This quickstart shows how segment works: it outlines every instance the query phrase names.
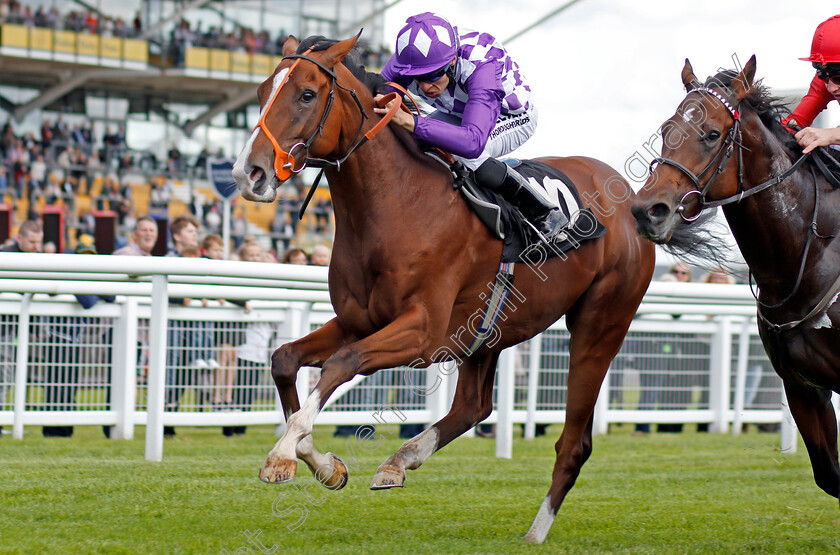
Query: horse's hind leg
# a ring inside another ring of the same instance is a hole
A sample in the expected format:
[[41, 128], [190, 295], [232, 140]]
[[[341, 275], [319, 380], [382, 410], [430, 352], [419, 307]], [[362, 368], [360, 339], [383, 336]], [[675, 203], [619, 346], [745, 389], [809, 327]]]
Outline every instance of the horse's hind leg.
[[[348, 336], [338, 323], [336, 319], [332, 319], [320, 328], [298, 340], [282, 345], [273, 354], [271, 360], [271, 372], [281, 400], [286, 421], [301, 408], [296, 386], [297, 374], [302, 365], [319, 366], [341, 346], [354, 339]], [[348, 476], [346, 467], [337, 456], [332, 453], [322, 454], [316, 450], [311, 435], [307, 435], [296, 445], [296, 455], [307, 464], [317, 479], [330, 489], [340, 489], [346, 484]], [[296, 470], [296, 462], [291, 461], [286, 471], [286, 481], [294, 477]], [[328, 467], [331, 471], [325, 472]]]
[[578, 306], [572, 319], [571, 314], [567, 319], [571, 333], [570, 346], [570, 366], [568, 388], [566, 419], [562, 434], [555, 445], [557, 456], [552, 475], [552, 484], [524, 540], [534, 543], [542, 543], [547, 535], [557, 511], [574, 484], [583, 465], [592, 452], [592, 429], [594, 408], [601, 385], [610, 363], [620, 348], [633, 315], [614, 314], [617, 303], [602, 303], [597, 306]]
[[499, 353], [489, 353], [481, 356], [474, 356], [464, 360], [459, 364], [458, 379], [452, 406], [448, 414], [429, 428], [403, 444], [398, 451], [379, 466], [371, 484], [371, 489], [386, 489], [394, 487], [402, 487], [405, 479], [405, 469], [417, 469], [434, 453], [489, 416], [492, 410], [492, 400], [493, 380]]
[[840, 497], [840, 468], [838, 464], [837, 425], [835, 412], [831, 402], [831, 391], [804, 387], [785, 381], [785, 391], [791, 412], [805, 443], [812, 466], [815, 482], [820, 488], [833, 497]]

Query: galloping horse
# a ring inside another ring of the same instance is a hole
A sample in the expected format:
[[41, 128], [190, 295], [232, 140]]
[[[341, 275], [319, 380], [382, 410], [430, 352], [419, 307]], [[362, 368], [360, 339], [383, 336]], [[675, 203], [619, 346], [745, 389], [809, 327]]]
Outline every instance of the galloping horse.
[[834, 163], [823, 152], [801, 157], [802, 150], [778, 120], [780, 104], [755, 77], [756, 62], [754, 55], [740, 72], [721, 72], [700, 85], [687, 59], [681, 74], [688, 94], [662, 128], [663, 154], [632, 206], [639, 233], [653, 241], [674, 246], [698, 236], [689, 224], [706, 208], [720, 206], [760, 291], [758, 298], [759, 334], [774, 368], [783, 381], [790, 409], [807, 447], [817, 485], [835, 498], [840, 494], [836, 418], [830, 399], [832, 391], [840, 391], [840, 306], [836, 302], [840, 288], [840, 241], [835, 237], [840, 226], [840, 190], [829, 182], [834, 178], [826, 168]]
[[[497, 342], [485, 344], [472, 354], [462, 353], [460, 336], [471, 315], [484, 309], [485, 290], [499, 268], [503, 243], [492, 236], [453, 187], [453, 172], [421, 152], [408, 133], [373, 115], [373, 91], [364, 83], [374, 77], [348, 56], [358, 37], [338, 42], [315, 37], [299, 43], [291, 36], [284, 45], [284, 59], [259, 89], [261, 119], [234, 166], [234, 176], [245, 199], [267, 202], [274, 200], [277, 186], [305, 164], [326, 166], [335, 216], [335, 241], [329, 269], [329, 289], [336, 317], [309, 335], [280, 347], [272, 356], [272, 372], [289, 426], [270, 453], [259, 477], [272, 484], [292, 480], [300, 457], [324, 485], [337, 490], [347, 482], [347, 468], [334, 454], [317, 452], [311, 435], [314, 419], [336, 388], [359, 374], [369, 375], [380, 369], [407, 365], [417, 368], [453, 359], [459, 366], [453, 405], [445, 417], [403, 445], [377, 469], [371, 489], [402, 487], [406, 469], [416, 469], [429, 457], [491, 414], [494, 376], [500, 351], [540, 333], [565, 313], [571, 334], [569, 388], [566, 424], [557, 443], [552, 485], [526, 539], [543, 542], [556, 512], [590, 454], [593, 410], [602, 380], [619, 348], [653, 273], [653, 245], [638, 237], [628, 204], [611, 207], [606, 186], [625, 187], [624, 200], [633, 192], [608, 165], [583, 157], [544, 159], [570, 176], [585, 197], [603, 206], [601, 221], [610, 229], [603, 238], [582, 243], [565, 257], [547, 259], [538, 270], [529, 266], [516, 275], [515, 286], [524, 300], [498, 323]], [[321, 367], [320, 379], [302, 406], [294, 384], [301, 365]]]

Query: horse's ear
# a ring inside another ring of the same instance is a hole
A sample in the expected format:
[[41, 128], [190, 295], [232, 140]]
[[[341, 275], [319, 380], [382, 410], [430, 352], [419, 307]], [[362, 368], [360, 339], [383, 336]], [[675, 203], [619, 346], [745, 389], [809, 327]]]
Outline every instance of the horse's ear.
[[682, 81], [687, 92], [691, 91], [699, 86], [699, 83], [693, 71], [693, 69], [688, 58], [686, 58], [684, 66], [681, 73]]
[[756, 56], [752, 55], [742, 70], [732, 81], [732, 87], [737, 94], [739, 100], [747, 96], [752, 88], [756, 70]]
[[355, 45], [357, 41], [362, 33], [362, 29], [356, 36], [337, 43], [326, 50], [324, 61], [328, 67], [333, 67], [342, 61]]
[[299, 45], [299, 41], [293, 36], [291, 34], [284, 43], [282, 51], [283, 56], [287, 56], [295, 53]]

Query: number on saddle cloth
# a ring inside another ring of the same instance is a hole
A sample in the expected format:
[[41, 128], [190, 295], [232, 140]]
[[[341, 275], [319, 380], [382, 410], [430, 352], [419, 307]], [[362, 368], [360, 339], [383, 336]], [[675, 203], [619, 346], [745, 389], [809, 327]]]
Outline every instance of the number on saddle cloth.
[[[555, 239], [549, 249], [544, 249], [549, 258], [576, 248], [584, 241], [601, 237], [608, 231], [588, 208], [584, 208], [576, 187], [572, 181], [565, 173], [545, 163], [533, 160], [507, 159], [503, 161], [525, 178], [534, 181], [545, 190], [548, 197], [560, 206], [572, 223], [560, 238]], [[456, 181], [455, 186], [460, 189], [466, 201], [495, 236], [504, 241], [502, 262], [529, 262], [523, 255], [531, 250], [540, 240], [529, 226], [524, 223], [520, 211], [495, 191], [477, 185], [474, 175], [456, 163], [452, 169]]]

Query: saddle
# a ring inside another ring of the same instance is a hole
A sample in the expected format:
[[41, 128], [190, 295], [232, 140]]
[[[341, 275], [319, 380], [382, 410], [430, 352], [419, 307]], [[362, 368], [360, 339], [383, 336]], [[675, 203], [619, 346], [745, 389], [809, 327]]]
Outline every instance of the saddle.
[[[503, 241], [502, 263], [529, 262], [528, 253], [543, 241], [524, 219], [519, 210], [496, 192], [477, 186], [471, 171], [457, 161], [449, 166], [455, 178], [453, 186], [460, 191], [466, 201], [493, 235]], [[525, 178], [534, 180], [548, 191], [549, 197], [556, 196], [559, 205], [570, 221], [570, 226], [542, 250], [549, 259], [579, 247], [581, 243], [602, 237], [608, 229], [599, 222], [590, 209], [584, 208], [576, 187], [570, 178], [561, 171], [547, 164], [534, 160], [504, 159], [503, 161]]]

